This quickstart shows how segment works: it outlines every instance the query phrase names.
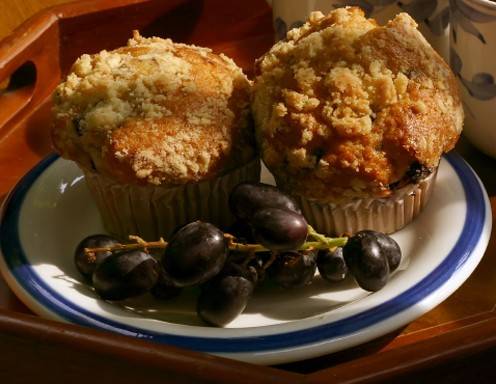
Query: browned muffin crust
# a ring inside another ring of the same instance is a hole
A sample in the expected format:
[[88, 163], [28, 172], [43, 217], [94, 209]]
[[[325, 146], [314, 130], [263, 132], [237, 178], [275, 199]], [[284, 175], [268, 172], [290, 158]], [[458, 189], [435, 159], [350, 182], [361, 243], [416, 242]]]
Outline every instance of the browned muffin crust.
[[66, 80], [56, 88], [54, 99], [52, 140], [57, 151], [64, 157], [75, 161], [84, 168], [93, 170], [123, 183], [154, 184], [181, 184], [211, 178], [250, 160], [255, 154], [254, 141], [249, 114], [250, 82], [230, 58], [212, 53], [210, 49], [175, 43], [168, 39], [143, 38], [136, 31], [127, 46], [109, 52], [103, 51], [95, 55], [83, 55], [75, 63]]
[[455, 78], [449, 68], [418, 31], [414, 20], [406, 14], [399, 14], [385, 26], [378, 26], [375, 20], [367, 19], [358, 7], [336, 9], [325, 16], [319, 12], [312, 13], [307, 23], [300, 28], [288, 31], [287, 39], [278, 43], [265, 55], [257, 61], [252, 108], [263, 159], [283, 187], [294, 193], [324, 202], [334, 202], [365, 197], [387, 197], [414, 163], [429, 168], [437, 167], [441, 154], [453, 148], [461, 132], [463, 113]]

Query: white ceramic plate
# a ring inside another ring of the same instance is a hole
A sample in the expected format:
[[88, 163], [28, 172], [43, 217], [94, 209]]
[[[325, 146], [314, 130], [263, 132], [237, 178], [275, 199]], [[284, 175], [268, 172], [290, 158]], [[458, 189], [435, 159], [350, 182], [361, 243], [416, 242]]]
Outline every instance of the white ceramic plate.
[[428, 206], [414, 222], [393, 236], [401, 246], [404, 256], [401, 266], [382, 291], [369, 294], [357, 287], [351, 279], [332, 286], [317, 278], [313, 284], [303, 289], [285, 290], [274, 287], [263, 287], [257, 291], [244, 313], [223, 329], [204, 326], [197, 318], [195, 312], [195, 290], [186, 291], [170, 302], [158, 302], [146, 296], [117, 305], [100, 300], [88, 286], [83, 284], [73, 264], [73, 251], [77, 243], [86, 235], [103, 232], [103, 227], [80, 172], [74, 163], [52, 156], [42, 161], [21, 180], [5, 201], [0, 226], [0, 267], [7, 282], [20, 299], [35, 312], [43, 316], [138, 337], [260, 364], [274, 364], [304, 359], [344, 349], [370, 340], [399, 328], [418, 317], [444, 300], [466, 280], [480, 261], [488, 242], [491, 226], [491, 216], [487, 195], [480, 181], [468, 165], [457, 154], [450, 154], [442, 160], [434, 193]]

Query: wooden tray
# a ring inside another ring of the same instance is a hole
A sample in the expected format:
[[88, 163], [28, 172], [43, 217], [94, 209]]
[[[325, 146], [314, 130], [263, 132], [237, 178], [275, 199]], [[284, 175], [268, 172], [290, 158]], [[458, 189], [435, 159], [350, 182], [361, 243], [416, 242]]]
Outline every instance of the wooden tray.
[[[480, 265], [467, 282], [446, 301], [405, 328], [367, 344], [346, 351], [309, 360], [275, 367], [262, 367], [77, 326], [46, 320], [34, 315], [20, 302], [0, 278], [0, 378], [5, 382], [27, 383], [68, 381], [72, 382], [117, 380], [121, 383], [189, 382], [257, 382], [362, 382], [391, 381], [418, 382], [422, 381], [461, 382], [467, 380], [496, 381], [491, 362], [496, 355], [496, 244], [493, 230], [488, 250]], [[0, 94], [0, 200], [4, 197], [19, 178], [51, 150], [48, 133], [50, 121], [50, 94], [77, 56], [125, 44], [133, 29], [140, 29], [143, 35], [170, 37], [174, 40], [206, 46], [230, 56], [250, 74], [254, 60], [272, 45], [271, 13], [264, 0], [236, 2], [216, 0], [127, 0], [99, 1], [93, 0], [58, 6], [37, 14], [0, 43], [0, 84], [10, 77], [9, 85]], [[489, 193], [494, 217], [496, 210], [496, 161], [480, 154], [462, 140], [457, 150], [467, 159], [481, 177]]]

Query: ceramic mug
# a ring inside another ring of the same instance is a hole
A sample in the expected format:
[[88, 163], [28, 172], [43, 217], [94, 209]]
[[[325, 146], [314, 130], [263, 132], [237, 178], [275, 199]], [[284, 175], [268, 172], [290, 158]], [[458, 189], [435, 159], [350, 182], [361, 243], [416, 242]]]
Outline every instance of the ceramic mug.
[[450, 0], [451, 23], [450, 44], [451, 48], [450, 57], [450, 64], [453, 72], [457, 75], [464, 104], [465, 115], [464, 134], [471, 142], [483, 152], [496, 158], [496, 85], [495, 81], [496, 71], [496, 2], [485, 0]]
[[273, 10], [274, 27], [276, 34], [276, 40], [284, 38], [288, 30], [301, 26], [311, 11], [318, 10], [327, 13], [333, 9], [349, 5], [358, 6], [364, 10], [367, 17], [373, 17], [382, 25], [401, 12], [407, 12], [418, 22], [419, 29], [430, 43], [441, 55], [447, 62], [449, 57], [449, 19], [448, 0], [323, 0], [271, 0]]

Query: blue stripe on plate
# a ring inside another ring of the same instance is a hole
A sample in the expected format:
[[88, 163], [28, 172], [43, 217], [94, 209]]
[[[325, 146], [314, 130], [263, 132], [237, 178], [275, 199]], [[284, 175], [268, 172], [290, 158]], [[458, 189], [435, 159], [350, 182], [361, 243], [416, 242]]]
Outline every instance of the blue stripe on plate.
[[111, 320], [88, 311], [63, 297], [46, 285], [31, 267], [23, 251], [18, 232], [19, 213], [23, 201], [32, 184], [58, 157], [53, 155], [43, 160], [21, 180], [12, 192], [4, 206], [4, 213], [0, 223], [0, 244], [9, 269], [19, 284], [40, 304], [52, 312], [72, 323], [104, 329], [136, 337], [150, 339], [156, 342], [176, 345], [200, 351], [224, 353], [235, 352], [258, 352], [289, 348], [295, 348], [327, 340], [328, 341], [355, 333], [389, 318], [411, 307], [439, 288], [461, 267], [465, 264], [480, 239], [487, 214], [484, 199], [484, 193], [474, 173], [461, 157], [453, 152], [445, 156], [457, 174], [464, 188], [467, 206], [467, 213], [461, 235], [453, 248], [439, 266], [417, 284], [390, 300], [368, 310], [343, 319], [307, 329], [270, 335], [233, 338], [208, 338], [163, 334], [134, 327]]

